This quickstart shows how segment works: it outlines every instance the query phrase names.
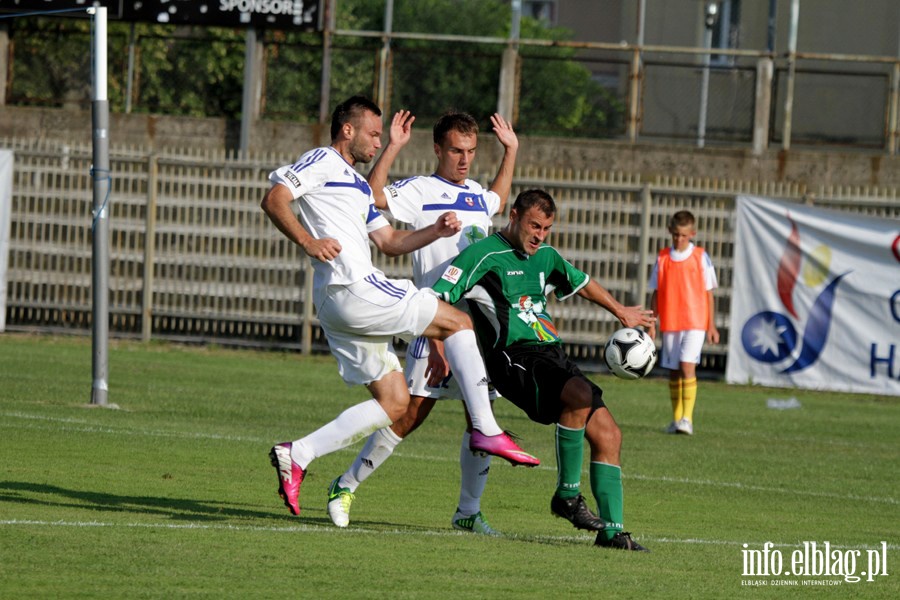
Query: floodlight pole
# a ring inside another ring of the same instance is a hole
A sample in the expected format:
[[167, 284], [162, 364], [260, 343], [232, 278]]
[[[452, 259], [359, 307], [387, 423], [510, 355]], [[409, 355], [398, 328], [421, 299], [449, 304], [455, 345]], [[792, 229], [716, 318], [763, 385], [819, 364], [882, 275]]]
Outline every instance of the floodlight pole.
[[93, 188], [92, 255], [92, 298], [93, 302], [92, 325], [93, 330], [92, 345], [92, 383], [91, 404], [107, 406], [108, 382], [109, 285], [109, 209], [108, 202], [110, 190], [109, 150], [109, 109], [107, 95], [107, 7], [97, 6], [87, 10], [94, 18], [93, 59], [92, 140], [93, 144], [92, 171]]

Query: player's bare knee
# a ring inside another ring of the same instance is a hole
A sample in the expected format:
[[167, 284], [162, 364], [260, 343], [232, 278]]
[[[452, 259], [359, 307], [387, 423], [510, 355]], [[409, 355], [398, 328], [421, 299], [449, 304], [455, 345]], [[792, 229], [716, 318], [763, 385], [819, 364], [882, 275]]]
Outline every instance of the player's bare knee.
[[416, 425], [415, 418], [410, 416], [408, 411], [403, 415], [394, 421], [390, 428], [399, 438], [404, 438], [412, 432]]
[[452, 311], [450, 318], [451, 323], [450, 327], [452, 331], [449, 335], [464, 330], [469, 329], [469, 330], [473, 329], [473, 324], [469, 315], [464, 312], [453, 307], [449, 307]]
[[426, 420], [436, 401], [430, 398], [412, 397], [404, 414], [394, 422], [391, 427], [392, 431], [400, 437], [405, 437], [417, 429]]
[[586, 434], [592, 446], [602, 448], [605, 452], [618, 454], [622, 443], [622, 433], [620, 429], [605, 406], [593, 412], [589, 420], [586, 430]]
[[604, 447], [610, 450], [614, 450], [618, 454], [622, 444], [622, 433], [619, 427], [614, 423], [612, 423], [611, 427], [607, 427], [603, 429], [601, 434]]
[[473, 329], [473, 325], [470, 317], [465, 313], [445, 303], [441, 302], [434, 319], [427, 329], [424, 335], [427, 337], [432, 337], [443, 340], [460, 331]]

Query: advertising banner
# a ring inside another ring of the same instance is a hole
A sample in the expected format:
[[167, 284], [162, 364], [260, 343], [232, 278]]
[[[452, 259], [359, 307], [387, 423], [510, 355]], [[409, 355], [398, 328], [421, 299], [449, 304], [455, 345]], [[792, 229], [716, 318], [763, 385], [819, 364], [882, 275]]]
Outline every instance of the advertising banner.
[[737, 208], [733, 286], [726, 380], [732, 383], [900, 395], [900, 220], [864, 216], [756, 197], [738, 197]]

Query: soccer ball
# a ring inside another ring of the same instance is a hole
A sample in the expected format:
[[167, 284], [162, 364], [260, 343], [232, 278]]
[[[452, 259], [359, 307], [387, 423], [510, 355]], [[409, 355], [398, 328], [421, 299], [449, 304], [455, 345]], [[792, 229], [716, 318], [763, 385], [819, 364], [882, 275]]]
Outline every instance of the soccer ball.
[[612, 373], [620, 378], [631, 380], [642, 378], [652, 370], [656, 362], [657, 354], [654, 342], [644, 331], [634, 328], [621, 328], [612, 335], [604, 346], [603, 353], [605, 363]]

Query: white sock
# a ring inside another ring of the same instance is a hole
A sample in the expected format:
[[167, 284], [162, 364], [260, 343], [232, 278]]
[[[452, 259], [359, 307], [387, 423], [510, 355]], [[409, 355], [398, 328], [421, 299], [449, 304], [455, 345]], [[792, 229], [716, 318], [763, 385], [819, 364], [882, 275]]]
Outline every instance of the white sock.
[[351, 492], [355, 492], [360, 483], [366, 479], [385, 461], [390, 457], [396, 447], [403, 439], [395, 434], [389, 427], [384, 427], [371, 434], [366, 443], [355, 459], [350, 468], [340, 478], [338, 483], [339, 487], [348, 488]]
[[292, 459], [304, 470], [314, 459], [348, 446], [376, 430], [391, 425], [391, 420], [376, 400], [371, 399], [346, 409], [333, 420], [301, 439], [293, 442], [291, 452]]
[[504, 433], [497, 423], [493, 414], [488, 394], [487, 375], [474, 332], [470, 330], [462, 330], [450, 336], [444, 340], [445, 353], [461, 390], [474, 428], [488, 437]]
[[470, 432], [464, 432], [460, 449], [461, 487], [458, 508], [460, 513], [466, 516], [472, 515], [480, 511], [480, 500], [485, 488], [491, 459], [490, 455], [483, 455], [479, 452], [475, 453], [469, 450]]

